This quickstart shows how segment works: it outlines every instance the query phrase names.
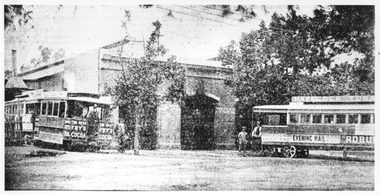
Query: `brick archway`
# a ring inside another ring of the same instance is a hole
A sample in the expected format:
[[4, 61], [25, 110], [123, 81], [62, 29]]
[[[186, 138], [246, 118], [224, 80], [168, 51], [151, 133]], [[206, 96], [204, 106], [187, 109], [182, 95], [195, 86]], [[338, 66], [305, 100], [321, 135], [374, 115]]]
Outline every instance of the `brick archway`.
[[186, 150], [213, 150], [216, 146], [216, 142], [214, 130], [215, 112], [218, 101], [217, 97], [210, 96], [205, 94], [197, 94], [188, 97], [184, 100], [184, 104], [181, 108], [181, 149]]

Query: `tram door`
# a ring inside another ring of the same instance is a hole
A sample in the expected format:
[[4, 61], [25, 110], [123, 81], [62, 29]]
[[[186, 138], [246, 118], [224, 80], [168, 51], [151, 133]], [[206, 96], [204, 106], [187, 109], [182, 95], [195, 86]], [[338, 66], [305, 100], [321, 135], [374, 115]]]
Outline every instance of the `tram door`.
[[181, 149], [186, 150], [210, 150], [215, 149], [214, 121], [215, 117], [215, 109], [217, 101], [205, 95], [201, 94], [202, 95], [196, 95], [189, 97], [185, 100], [185, 105], [181, 109]]

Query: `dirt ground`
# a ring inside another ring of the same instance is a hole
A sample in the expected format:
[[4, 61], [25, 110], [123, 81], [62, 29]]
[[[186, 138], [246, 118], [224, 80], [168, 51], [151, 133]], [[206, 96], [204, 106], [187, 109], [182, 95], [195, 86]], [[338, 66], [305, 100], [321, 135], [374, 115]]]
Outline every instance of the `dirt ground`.
[[309, 158], [260, 157], [254, 156], [242, 157], [235, 151], [140, 151], [140, 156], [134, 156], [130, 150], [123, 154], [112, 151], [97, 153], [89, 153], [71, 152], [39, 148], [33, 146], [5, 147], [5, 190], [118, 190], [181, 191], [189, 190], [193, 191], [268, 190], [368, 190], [374, 190], [374, 166], [373, 153], [363, 152], [351, 153], [349, 158], [340, 157], [333, 152], [319, 151], [311, 152]]

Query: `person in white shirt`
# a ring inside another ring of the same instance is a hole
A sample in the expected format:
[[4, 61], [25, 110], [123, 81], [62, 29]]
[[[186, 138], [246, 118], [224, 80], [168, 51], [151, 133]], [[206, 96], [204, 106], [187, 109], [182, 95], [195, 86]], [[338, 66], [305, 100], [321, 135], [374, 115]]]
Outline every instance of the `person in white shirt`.
[[239, 154], [242, 150], [243, 152], [244, 157], [246, 155], [246, 151], [247, 137], [246, 127], [244, 126], [242, 126], [242, 131], [238, 134], [239, 146]]
[[256, 126], [252, 132], [253, 144], [252, 142], [253, 147], [251, 147], [255, 150], [257, 150], [259, 147], [261, 151], [263, 150], [261, 142], [262, 140], [261, 141], [262, 135], [262, 127], [260, 121], [257, 121], [257, 122]]

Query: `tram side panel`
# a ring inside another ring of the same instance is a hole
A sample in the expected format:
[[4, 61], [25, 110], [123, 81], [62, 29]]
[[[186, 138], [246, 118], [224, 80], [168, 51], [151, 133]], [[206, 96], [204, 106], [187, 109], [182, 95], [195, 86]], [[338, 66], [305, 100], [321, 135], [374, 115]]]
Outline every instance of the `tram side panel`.
[[335, 124], [337, 125], [291, 125], [280, 127], [276, 127], [264, 126], [263, 130], [262, 145], [281, 146], [289, 145], [313, 147], [328, 148], [334, 147], [341, 148], [374, 148], [374, 124], [345, 124], [341, 125]]
[[71, 143], [75, 143], [80, 142], [86, 144], [91, 142], [95, 142], [99, 145], [110, 145], [114, 140], [113, 124], [102, 121], [96, 124], [96, 128], [95, 133], [89, 134], [88, 129], [89, 122], [86, 118], [65, 118], [40, 116], [38, 122], [37, 126], [39, 138], [42, 141], [50, 143], [61, 144], [61, 146], [65, 140]]
[[39, 129], [38, 133], [38, 137], [40, 141], [51, 143], [59, 144], [63, 144], [63, 140], [64, 134], [63, 135], [64, 122], [64, 118], [56, 117], [43, 116], [39, 116], [38, 129]]

